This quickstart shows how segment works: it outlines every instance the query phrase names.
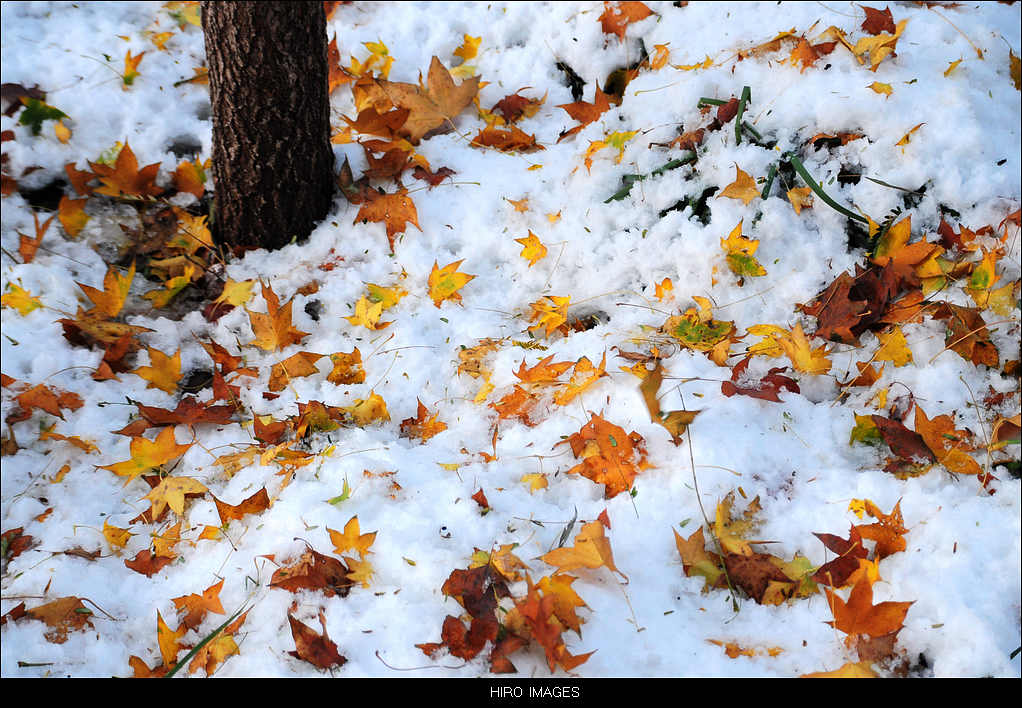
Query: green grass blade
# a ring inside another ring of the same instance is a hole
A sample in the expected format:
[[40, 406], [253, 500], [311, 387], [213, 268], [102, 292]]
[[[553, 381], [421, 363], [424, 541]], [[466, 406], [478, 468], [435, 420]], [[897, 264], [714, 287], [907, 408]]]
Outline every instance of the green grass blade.
[[867, 218], [853, 212], [839, 204], [826, 194], [817, 182], [814, 180], [798, 157], [791, 155], [788, 159], [796, 171], [811, 190], [815, 193], [828, 205], [832, 208], [850, 218], [864, 223], [868, 223]]

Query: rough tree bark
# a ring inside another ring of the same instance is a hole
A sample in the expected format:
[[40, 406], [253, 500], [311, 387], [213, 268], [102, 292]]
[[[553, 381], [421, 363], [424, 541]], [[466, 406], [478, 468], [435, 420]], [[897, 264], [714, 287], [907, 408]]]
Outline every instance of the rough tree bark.
[[233, 247], [281, 248], [296, 237], [303, 240], [330, 209], [334, 183], [332, 150], [330, 141], [326, 23], [322, 2], [201, 2], [208, 68], [213, 124], [213, 174], [215, 181], [214, 234], [219, 241]]

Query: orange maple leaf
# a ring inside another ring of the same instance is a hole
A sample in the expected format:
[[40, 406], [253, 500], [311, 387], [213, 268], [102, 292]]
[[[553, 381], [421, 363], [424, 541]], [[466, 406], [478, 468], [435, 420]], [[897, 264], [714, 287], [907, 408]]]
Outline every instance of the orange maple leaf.
[[400, 428], [402, 435], [412, 438], [417, 438], [424, 442], [447, 429], [447, 424], [438, 420], [439, 412], [427, 418], [428, 411], [421, 401], [418, 401], [417, 413], [416, 417], [411, 417], [402, 421]]
[[213, 496], [213, 499], [223, 526], [227, 525], [230, 521], [240, 519], [247, 515], [259, 513], [270, 507], [270, 500], [265, 486], [257, 492], [236, 505], [230, 505]]
[[305, 351], [301, 351], [272, 366], [268, 386], [269, 390], [274, 392], [283, 390], [293, 378], [305, 377], [317, 374], [318, 370], [315, 363], [325, 355]]
[[126, 275], [121, 275], [116, 267], [110, 266], [104, 277], [104, 287], [102, 291], [81, 283], [77, 283], [93, 303], [94, 307], [86, 311], [85, 315], [94, 315], [106, 318], [112, 318], [117, 316], [122, 308], [127, 297], [135, 272], [135, 265], [134, 260]]
[[580, 100], [570, 104], [563, 104], [556, 107], [564, 109], [573, 119], [579, 121], [579, 125], [561, 133], [559, 137], [558, 142], [579, 132], [588, 125], [594, 122], [604, 113], [610, 109], [609, 97], [597, 85], [595, 91], [594, 102], [590, 104]]
[[834, 618], [833, 622], [827, 623], [848, 635], [846, 642], [850, 647], [857, 635], [865, 634], [875, 638], [897, 632], [902, 626], [909, 608], [913, 602], [896, 602], [888, 601], [873, 605], [873, 593], [870, 581], [863, 577], [852, 589], [847, 602], [829, 588], [825, 589]]
[[188, 612], [182, 620], [182, 627], [188, 629], [196, 627], [201, 623], [207, 612], [218, 614], [225, 614], [219, 595], [223, 585], [224, 579], [208, 588], [200, 595], [195, 593], [175, 598], [172, 601], [179, 613]]
[[599, 18], [604, 34], [615, 34], [623, 42], [628, 25], [650, 16], [652, 12], [644, 3], [636, 1], [622, 1], [617, 3], [604, 2], [605, 10]]
[[118, 155], [113, 167], [102, 163], [88, 162], [91, 168], [103, 185], [95, 189], [95, 193], [113, 197], [147, 197], [160, 195], [164, 191], [154, 183], [160, 167], [160, 163], [154, 163], [139, 170], [137, 159], [126, 142]]
[[393, 252], [396, 234], [406, 231], [406, 224], [410, 223], [422, 232], [417, 220], [417, 212], [413, 201], [407, 194], [406, 188], [395, 193], [382, 195], [374, 191], [367, 192], [367, 196], [353, 222], [363, 221], [384, 222], [391, 252]]
[[743, 171], [736, 165], [736, 178], [734, 182], [728, 185], [718, 194], [716, 198], [726, 197], [741, 200], [746, 206], [754, 199], [760, 196], [760, 190], [757, 186], [755, 179]]
[[267, 308], [267, 314], [252, 312], [246, 308], [253, 331], [256, 337], [250, 344], [267, 351], [278, 351], [292, 344], [299, 343], [308, 333], [297, 330], [292, 324], [292, 310], [293, 298], [281, 307], [279, 299], [270, 286], [262, 284], [262, 292]]
[[582, 462], [566, 472], [570, 474], [580, 474], [599, 484], [605, 484], [605, 497], [610, 498], [629, 490], [640, 470], [646, 468], [644, 442], [637, 433], [626, 434], [624, 429], [609, 422], [593, 413], [591, 419], [578, 432], [557, 444], [569, 443], [575, 457]]

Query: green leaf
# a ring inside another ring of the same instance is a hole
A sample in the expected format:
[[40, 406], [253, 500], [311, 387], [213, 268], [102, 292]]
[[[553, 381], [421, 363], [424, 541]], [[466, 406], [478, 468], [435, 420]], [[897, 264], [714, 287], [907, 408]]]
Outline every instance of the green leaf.
[[19, 119], [19, 124], [30, 126], [33, 135], [40, 135], [42, 124], [45, 120], [57, 120], [68, 117], [64, 112], [37, 99], [22, 96], [21, 100], [25, 107]]

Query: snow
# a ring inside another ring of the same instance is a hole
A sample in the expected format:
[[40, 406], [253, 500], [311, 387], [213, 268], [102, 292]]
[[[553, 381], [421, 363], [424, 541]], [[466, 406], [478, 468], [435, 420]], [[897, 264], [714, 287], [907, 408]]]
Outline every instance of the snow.
[[[570, 674], [577, 676], [796, 676], [857, 661], [820, 595], [769, 607], [744, 598], [736, 614], [728, 594], [685, 575], [671, 529], [688, 536], [737, 487], [763, 506], [756, 538], [775, 542], [759, 548], [786, 559], [799, 552], [817, 566], [833, 558], [813, 532], [845, 536], [851, 499], [870, 499], [887, 513], [900, 500], [908, 548], [881, 560], [873, 601], [911, 601], [897, 650], [920, 676], [1020, 676], [1021, 483], [1001, 467], [991, 496], [971, 477], [955, 478], [940, 468], [903, 481], [883, 471], [884, 454], [848, 441], [854, 413], [883, 413], [868, 400], [883, 386], [893, 399], [910, 391], [930, 417], [957, 412], [956, 427], [980, 430], [1019, 411], [1018, 382], [944, 350], [944, 325], [932, 319], [904, 326], [914, 365], [893, 368], [870, 390], [835, 404], [839, 382], [877, 350], [877, 340], [864, 334], [859, 348], [834, 346], [829, 376], [785, 373], [798, 379], [801, 394], [783, 393], [781, 403], [722, 396], [719, 383], [731, 376], [703, 354], [677, 347], [664, 362], [663, 410], [702, 409], [680, 448], [653, 422], [638, 391], [638, 379], [618, 368], [617, 348], [640, 351], [644, 328], [693, 306], [692, 296], [711, 298], [716, 319], [734, 321], [739, 333], [762, 322], [787, 327], [815, 323], [797, 312], [840, 274], [863, 262], [862, 249], [848, 250], [845, 218], [819, 201], [797, 216], [776, 183], [772, 198], [747, 204], [711, 197], [709, 224], [686, 212], [661, 213], [683, 195], [732, 183], [737, 167], [763, 178], [782, 151], [797, 150], [817, 132], [859, 132], [869, 137], [829, 150], [801, 151], [807, 169], [837, 201], [879, 220], [902, 204], [902, 192], [865, 179], [840, 186], [841, 167], [925, 194], [910, 214], [914, 233], [935, 239], [940, 204], [958, 211], [965, 226], [996, 225], [1020, 207], [1020, 95], [1009, 77], [1009, 53], [1022, 45], [1018, 7], [980, 2], [931, 9], [898, 2], [895, 21], [909, 20], [896, 50], [873, 74], [842, 47], [802, 71], [784, 61], [789, 50], [736, 61], [738, 53], [788, 30], [814, 38], [832, 24], [857, 37], [864, 14], [858, 3], [647, 3], [655, 14], [628, 27], [625, 42], [602, 32], [603, 3], [354, 3], [337, 7], [327, 29], [337, 34], [343, 64], [382, 40], [395, 58], [389, 79], [413, 83], [435, 55], [450, 68], [465, 34], [481, 36], [480, 54], [469, 62], [487, 83], [479, 96], [485, 109], [514, 91], [547, 99], [535, 116], [519, 124], [547, 149], [526, 155], [509, 155], [467, 146], [484, 124], [471, 107], [456, 120], [457, 131], [421, 142], [417, 149], [434, 167], [448, 166], [458, 174], [430, 191], [411, 179], [421, 233], [410, 225], [390, 255], [382, 223], [352, 224], [357, 212], [341, 195], [305, 244], [249, 253], [226, 267], [232, 280], [262, 279], [285, 301], [294, 296], [294, 326], [311, 334], [279, 354], [241, 346], [247, 365], [261, 368], [259, 379], [243, 379], [242, 401], [250, 416], [297, 414], [297, 402], [347, 406], [374, 391], [385, 399], [391, 420], [316, 435], [308, 448], [318, 454], [286, 487], [275, 466], [253, 463], [228, 479], [211, 463], [252, 437], [241, 425], [198, 425], [197, 440], [173, 473], [201, 480], [217, 498], [236, 504], [266, 486], [274, 503], [267, 511], [229, 523], [226, 541], [195, 540], [204, 525], [220, 526], [209, 494], [186, 505], [180, 558], [149, 579], [123, 565], [173, 521], [157, 526], [135, 523], [130, 545], [116, 553], [101, 536], [104, 520], [121, 528], [146, 507], [142, 481], [124, 481], [97, 466], [129, 459], [129, 438], [108, 432], [127, 425], [136, 409], [124, 400], [173, 409], [178, 398], [122, 373], [118, 382], [90, 378], [102, 355], [64, 339], [57, 315], [86, 302], [76, 282], [101, 287], [107, 265], [94, 247], [117, 235], [127, 212], [99, 206], [78, 240], [66, 236], [55, 220], [33, 262], [21, 264], [17, 233], [33, 234], [32, 209], [20, 194], [3, 197], [3, 285], [26, 288], [47, 306], [24, 315], [2, 308], [3, 373], [29, 385], [44, 384], [81, 395], [85, 405], [60, 421], [41, 411], [11, 427], [21, 450], [3, 457], [3, 531], [23, 527], [37, 544], [5, 565], [2, 586], [4, 612], [71, 595], [91, 599], [94, 627], [49, 643], [41, 621], [8, 621], [2, 627], [3, 676], [131, 676], [130, 655], [155, 667], [157, 611], [174, 627], [174, 598], [200, 592], [224, 578], [223, 607], [251, 609], [237, 637], [241, 651], [218, 668], [217, 676], [323, 676], [325, 672], [287, 653], [295, 649], [286, 614], [310, 625], [324, 609], [328, 634], [348, 661], [334, 676], [489, 676], [488, 649], [468, 663], [442, 653], [429, 659], [414, 645], [439, 641], [444, 616], [463, 612], [440, 586], [453, 570], [468, 567], [473, 551], [513, 543], [534, 580], [555, 570], [540, 561], [577, 512], [570, 539], [606, 508], [615, 561], [629, 582], [604, 569], [573, 571], [586, 606], [581, 637], [564, 632], [572, 654], [597, 651]], [[160, 162], [163, 185], [180, 162], [169, 147], [178, 141], [199, 145], [199, 157], [211, 156], [211, 124], [206, 86], [175, 83], [205, 61], [198, 27], [179, 29], [161, 2], [2, 3], [2, 82], [41, 86], [74, 133], [66, 145], [54, 138], [51, 121], [38, 137], [8, 116], [1, 127], [16, 138], [3, 144], [21, 186], [42, 187], [62, 175], [68, 161], [83, 169], [117, 141], [128, 142], [142, 165]], [[459, 351], [488, 337], [525, 341], [529, 304], [545, 295], [571, 296], [571, 315], [598, 314], [601, 324], [529, 351], [506, 342], [490, 360], [495, 389], [487, 403], [510, 391], [522, 359], [599, 362], [605, 351], [609, 375], [566, 407], [546, 406], [536, 427], [500, 420], [496, 462], [485, 463], [497, 414], [486, 403], [473, 403], [482, 380], [457, 374]], [[371, 588], [355, 587], [346, 598], [267, 587], [278, 562], [296, 558], [307, 547], [330, 554], [328, 528], [339, 530], [357, 514], [363, 533], [376, 530]], [[644, 437], [651, 466], [636, 478], [636, 494], [603, 499], [603, 487], [565, 471], [576, 464], [565, 444], [594, 413]], [[636, 184], [627, 198], [607, 204], [624, 174], [645, 173], [682, 154], [655, 146], [700, 123], [699, 97], [728, 98], [753, 89], [747, 120], [777, 149], [735, 143], [733, 124], [706, 135], [696, 168], [684, 167]], [[182, 351], [182, 371], [210, 368], [200, 342], [213, 339], [237, 355], [240, 346], [254, 338], [241, 307], [211, 324], [197, 311], [175, 321], [137, 305], [126, 321], [153, 329], [141, 339], [160, 352]], [[592, 101], [595, 82], [668, 42], [673, 66], [712, 59], [714, 67], [642, 71], [627, 87], [622, 105], [558, 144], [558, 133], [576, 124], [557, 106], [573, 101], [558, 60], [588, 81], [582, 100]], [[337, 387], [320, 375], [297, 379], [274, 400], [263, 399], [269, 366], [297, 352], [347, 352], [357, 345], [365, 361], [366, 383]], [[395, 324], [376, 333], [344, 320], [370, 283], [400, 285], [410, 294], [383, 315]], [[728, 271], [720, 242], [741, 219], [768, 274], [742, 284]], [[464, 260], [460, 270], [477, 276], [460, 291], [464, 302], [435, 308], [425, 285], [434, 264]], [[420, 399], [449, 429], [424, 443], [398, 435], [401, 420], [414, 416]], [[581, 160], [588, 144], [610, 132], [640, 130], [615, 165], [611, 148], [598, 152], [588, 173]], [[1018, 308], [991, 330], [1002, 363], [1020, 358]], [[1018, 227], [1009, 226], [998, 286], [1020, 278]], [[552, 675], [537, 644], [513, 655], [520, 677]], [[57, 423], [56, 432], [93, 441], [101, 452], [86, 455], [65, 442], [36, 441], [39, 426]], [[530, 269], [515, 241], [532, 230], [550, 254]], [[146, 52], [138, 78], [124, 91], [118, 76], [125, 51]], [[334, 129], [356, 113], [348, 87], [331, 96]], [[362, 150], [352, 143], [334, 146], [357, 177], [367, 165]], [[1000, 409], [973, 405], [990, 387], [1015, 392]], [[211, 615], [184, 640], [196, 644], [227, 617]], [[76, 546], [103, 549], [96, 562], [58, 553]], [[731, 659], [711, 639], [760, 650]], [[521, 477], [547, 474], [549, 487], [532, 493]], [[652, 286], [669, 277], [676, 289], [663, 303]], [[147, 32], [174, 31], [162, 53]], [[481, 487], [493, 509], [484, 515], [471, 497]], [[887, 98], [867, 88], [874, 80], [894, 88]], [[327, 273], [319, 264], [341, 255], [345, 262]], [[295, 295], [298, 288], [319, 280], [319, 292]], [[263, 313], [258, 286], [247, 308]], [[754, 360], [750, 371], [788, 364]], [[132, 295], [153, 286], [139, 274]], [[322, 306], [317, 322], [305, 312], [317, 300]], [[5, 416], [18, 406], [4, 389]], [[50, 482], [64, 464], [72, 466], [61, 482]], [[191, 440], [186, 425], [177, 429], [179, 443]], [[350, 484], [351, 498], [330, 504]]]

